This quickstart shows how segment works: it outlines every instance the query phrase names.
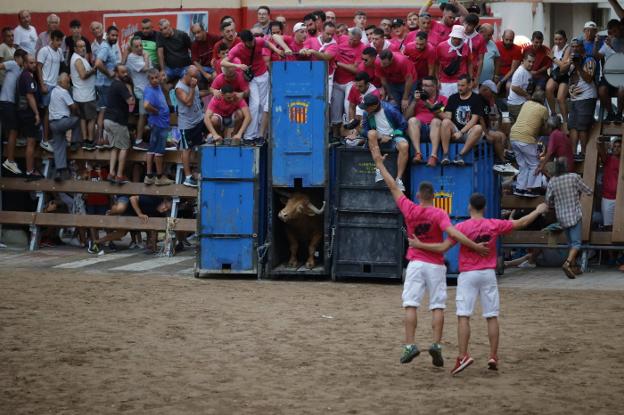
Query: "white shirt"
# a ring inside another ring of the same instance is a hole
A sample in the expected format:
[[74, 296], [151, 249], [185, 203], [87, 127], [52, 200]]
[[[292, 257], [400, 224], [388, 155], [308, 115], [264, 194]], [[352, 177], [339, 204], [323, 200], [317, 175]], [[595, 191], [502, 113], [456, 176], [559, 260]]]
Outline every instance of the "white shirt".
[[60, 69], [60, 65], [63, 60], [63, 54], [61, 49], [59, 48], [55, 50], [49, 46], [45, 46], [37, 53], [37, 62], [42, 64], [43, 80], [47, 86], [56, 86]]
[[62, 87], [58, 86], [52, 90], [50, 99], [49, 112], [49, 117], [50, 121], [54, 120], [58, 120], [70, 116], [70, 107], [74, 102], [71, 97], [68, 91]]
[[149, 59], [147, 60], [148, 64], [146, 65], [144, 57], [140, 55], [134, 53], [130, 53], [127, 58], [126, 65], [128, 69], [134, 85], [134, 89], [143, 92], [145, 88], [148, 85], [147, 70], [151, 67]]
[[380, 110], [376, 112], [374, 116], [376, 128], [375, 128], [379, 135], [391, 135], [394, 131], [387, 118], [382, 107]]
[[20, 24], [13, 30], [14, 34], [14, 43], [19, 46], [30, 54], [35, 54], [35, 50], [37, 39], [37, 32], [35, 28], [30, 25], [28, 29], [24, 29]]
[[70, 75], [73, 87], [72, 89], [73, 99], [77, 102], [88, 102], [96, 100], [95, 82], [96, 78], [95, 74], [84, 80], [80, 78], [80, 74], [76, 68], [76, 62], [81, 61], [84, 67], [85, 71], [89, 72], [92, 68], [88, 60], [82, 57], [78, 54], [74, 53], [71, 58], [70, 63]]
[[[520, 88], [526, 90], [532, 77], [530, 72], [521, 65], [520, 65], [513, 74], [511, 84], [512, 88], [515, 86]], [[517, 105], [521, 105], [528, 100], [524, 97], [519, 95], [514, 92], [511, 88], [508, 98], [508, 104]]]
[[[363, 94], [361, 94], [361, 98], [363, 101], [364, 96], [368, 95], [368, 94], [373, 92], [377, 90], [377, 89], [371, 82], [366, 92]], [[360, 106], [356, 105], [356, 113], [355, 111], [356, 116], [361, 116], [364, 114], [364, 110], [358, 107]], [[352, 88], [355, 88], [355, 86], [352, 86]]]

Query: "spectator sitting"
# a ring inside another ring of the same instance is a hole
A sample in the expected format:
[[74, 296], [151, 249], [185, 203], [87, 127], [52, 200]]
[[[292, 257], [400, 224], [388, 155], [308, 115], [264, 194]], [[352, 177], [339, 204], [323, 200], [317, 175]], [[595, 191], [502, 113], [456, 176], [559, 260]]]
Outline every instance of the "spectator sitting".
[[444, 109], [448, 101], [446, 97], [439, 95], [437, 79], [435, 77], [427, 76], [417, 86], [414, 92], [413, 99], [404, 113], [405, 118], [408, 119], [408, 134], [414, 148], [414, 156], [412, 159], [412, 164], [423, 163], [424, 161], [420, 149], [420, 143], [430, 141], [432, 144], [432, 154], [427, 162], [428, 166], [433, 167], [437, 164], [437, 152], [440, 141], [440, 134], [441, 120], [443, 117]]
[[233, 88], [229, 85], [225, 85], [221, 88], [219, 96], [215, 96], [210, 102], [204, 117], [204, 121], [215, 143], [220, 144], [225, 136], [228, 129], [232, 130], [232, 144], [239, 145], [244, 134], [251, 121], [251, 115], [248, 107], [245, 101], [234, 92]]
[[[449, 156], [449, 150], [451, 141], [456, 141], [463, 142], [464, 146], [456, 156], [452, 163], [462, 166], [465, 164], [463, 158], [478, 142], [483, 136], [483, 128], [479, 123], [480, 119], [483, 115], [483, 103], [480, 96], [472, 92], [472, 80], [468, 74], [463, 74], [457, 82], [457, 88], [459, 92], [451, 95], [445, 108], [445, 113], [441, 125], [440, 139], [442, 147], [443, 153], [442, 165], [447, 165], [451, 163]], [[432, 140], [432, 147], [436, 145]]]
[[483, 102], [483, 115], [480, 121], [486, 140], [493, 145], [496, 158], [495, 163], [494, 170], [504, 173], [515, 173], [518, 171], [510, 164], [505, 162], [505, 156], [506, 136], [504, 132], [500, 131], [501, 112], [500, 112], [496, 98], [497, 90], [496, 84], [491, 80], [487, 80], [480, 85], [479, 92]]
[[616, 201], [617, 184], [618, 180], [621, 154], [621, 137], [617, 137], [611, 144], [610, 154], [608, 154], [604, 143], [597, 143], [598, 147], [598, 154], [603, 165], [602, 186], [602, 194], [601, 207], [603, 223], [606, 230], [611, 230], [613, 226]]
[[82, 140], [80, 118], [71, 112], [78, 113], [78, 107], [71, 97], [69, 92], [70, 86], [70, 77], [65, 73], [61, 73], [58, 78], [58, 85], [52, 90], [49, 107], [50, 127], [52, 135], [52, 144], [54, 152], [54, 162], [56, 171], [54, 181], [61, 181], [69, 178], [69, 172], [67, 166], [66, 134], [68, 130], [72, 130], [71, 137], [72, 144], [71, 149], [75, 151]]
[[215, 78], [210, 87], [210, 93], [214, 96], [220, 95], [220, 90], [223, 86], [227, 85], [231, 86], [234, 92], [242, 99], [246, 99], [249, 95], [249, 83], [245, 80], [241, 71], [231, 67], [222, 67], [223, 72]]
[[545, 201], [552, 207], [554, 206], [558, 222], [565, 231], [570, 246], [568, 256], [562, 267], [564, 272], [568, 278], [573, 279], [582, 272], [576, 263], [576, 259], [581, 247], [582, 217], [580, 198], [581, 193], [588, 195], [592, 195], [592, 190], [586, 185], [578, 174], [574, 173], [568, 173], [568, 169], [565, 158], [560, 158], [556, 160], [554, 172], [555, 176], [549, 181], [546, 193]]
[[514, 195], [528, 197], [535, 197], [539, 196], [539, 191], [542, 185], [542, 174], [535, 174], [539, 164], [538, 156], [537, 139], [545, 129], [549, 114], [544, 104], [544, 91], [538, 88], [533, 94], [531, 100], [522, 105], [518, 118], [511, 128], [510, 137], [512, 148], [515, 154], [518, 165], [519, 171]]
[[544, 37], [543, 33], [540, 31], [536, 31], [532, 33], [531, 44], [524, 49], [523, 54], [531, 53], [535, 56], [535, 60], [532, 66], [531, 71], [532, 80], [534, 85], [543, 89], [545, 89], [548, 78], [547, 72], [552, 64], [552, 60], [550, 57], [551, 52], [549, 48], [543, 45]]
[[[150, 69], [147, 74], [148, 80], [148, 85], [144, 88], [143, 102], [144, 108], [148, 114], [148, 124], [150, 127], [150, 139], [148, 151], [146, 157], [146, 175], [143, 182], [147, 185], [154, 184], [158, 186], [169, 185], [175, 182], [164, 175], [164, 164], [163, 157], [165, 153], [165, 146], [169, 130], [170, 117], [169, 108], [161, 87], [161, 77], [158, 70], [154, 69]], [[154, 177], [152, 166], [154, 164], [156, 168], [156, 177]]]
[[[396, 181], [398, 187], [401, 191], [405, 191], [405, 187], [402, 181], [402, 177], [407, 166], [409, 154], [409, 145], [404, 136], [407, 124], [400, 112], [391, 104], [385, 101], [380, 101], [379, 97], [373, 94], [367, 94], [359, 107], [367, 112], [363, 115], [363, 122], [362, 135], [368, 139], [368, 145], [371, 151], [379, 150], [386, 151], [396, 148], [398, 151], [397, 172]], [[379, 182], [383, 180], [380, 172], [377, 168], [376, 173], [375, 181]]]
[[522, 63], [515, 72], [512, 77], [510, 91], [507, 100], [508, 108], [512, 122], [516, 122], [519, 113], [523, 104], [529, 100], [534, 89], [532, 82], [532, 77], [531, 73], [533, 65], [535, 61], [535, 56], [531, 53], [526, 53], [523, 58]]
[[570, 171], [567, 172], [574, 172], [574, 161], [571, 143], [567, 135], [561, 130], [562, 122], [558, 115], [548, 117], [547, 125], [551, 132], [549, 137], [547, 150], [545, 155], [541, 160], [539, 165], [534, 174], [537, 175], [541, 173], [551, 176], [553, 171], [547, 172], [547, 166], [550, 162], [562, 157], [566, 159], [566, 165]]
[[500, 54], [499, 72], [496, 74], [496, 78], [498, 90], [504, 92], [507, 96], [509, 93], [511, 79], [523, 59], [521, 47], [514, 44], [515, 33], [511, 30], [504, 30], [501, 40], [496, 42], [497, 47]]
[[581, 145], [580, 153], [574, 157], [578, 160], [583, 160], [588, 139], [587, 134], [593, 124], [597, 93], [594, 77], [597, 65], [596, 60], [590, 56], [586, 56], [584, 47], [582, 43], [575, 39], [572, 42], [572, 63], [570, 77], [570, 85], [569, 89], [570, 97], [570, 103], [568, 125], [573, 151], [576, 153], [579, 140]]
[[213, 80], [215, 75], [211, 63], [213, 56], [213, 50], [220, 37], [216, 35], [208, 33], [205, 29], [202, 23], [196, 23], [191, 26], [191, 32], [194, 37], [194, 39], [191, 45], [191, 52], [193, 64], [197, 67], [204, 78], [208, 81]]
[[367, 72], [361, 71], [356, 74], [354, 82], [351, 88], [350, 88], [347, 100], [349, 106], [348, 111], [349, 123], [345, 125], [345, 128], [353, 130], [346, 137], [347, 143], [350, 145], [358, 145], [363, 144], [364, 140], [358, 138], [361, 125], [362, 116], [364, 112], [359, 106], [363, 101], [363, 98], [369, 94], [374, 94], [380, 98], [380, 91], [370, 82], [370, 78]]

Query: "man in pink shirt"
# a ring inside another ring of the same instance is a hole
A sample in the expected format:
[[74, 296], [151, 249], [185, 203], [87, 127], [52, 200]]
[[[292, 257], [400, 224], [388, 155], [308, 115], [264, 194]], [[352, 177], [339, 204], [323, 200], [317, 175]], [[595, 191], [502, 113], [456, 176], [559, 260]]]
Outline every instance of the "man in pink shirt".
[[359, 132], [362, 118], [364, 111], [359, 105], [363, 103], [363, 98], [370, 93], [381, 99], [380, 91], [370, 82], [370, 78], [367, 72], [361, 71], [356, 74], [353, 84], [349, 91], [347, 99], [348, 109], [348, 117], [349, 123], [345, 124], [345, 128], [352, 131], [346, 136], [347, 144], [352, 146], [364, 144], [364, 140], [360, 136]]
[[375, 28], [371, 37], [371, 42], [370, 46], [374, 47], [378, 54], [387, 49], [394, 51], [398, 51], [394, 45], [390, 41], [386, 39], [383, 29], [379, 28]]
[[376, 49], [370, 46], [363, 50], [360, 63], [357, 68], [358, 72], [364, 71], [369, 75], [370, 81], [375, 87], [379, 88], [382, 86], [381, 81], [376, 75], [375, 66], [377, 55]]
[[454, 1], [444, 4], [442, 20], [441, 23], [432, 19], [431, 25], [430, 42], [435, 45], [448, 40], [454, 25], [460, 25], [461, 23], [457, 17], [460, 12], [460, 6], [464, 12], [462, 15], [467, 15], [467, 10], [457, 2]]
[[308, 37], [304, 44], [304, 48], [300, 50], [300, 54], [310, 58], [313, 60], [325, 60], [328, 64], [328, 97], [331, 102], [332, 91], [334, 80], [333, 80], [336, 67], [336, 58], [339, 52], [338, 44], [334, 38], [336, 28], [333, 23], [325, 23], [323, 26], [323, 31], [319, 36], [313, 37]]
[[438, 44], [436, 48], [436, 55], [437, 59], [436, 68], [436, 73], [440, 82], [440, 91], [441, 95], [448, 97], [458, 92], [457, 87], [457, 82], [462, 75], [467, 75], [472, 73], [472, 64], [469, 47], [464, 40], [464, 27], [460, 25], [455, 25], [452, 31], [449, 39]]
[[301, 22], [299, 22], [294, 25], [292, 36], [285, 35], [273, 34], [272, 38], [276, 45], [282, 48], [285, 56], [285, 60], [303, 60], [303, 57], [297, 55], [305, 46], [305, 42], [307, 38], [307, 30], [305, 24]]
[[249, 95], [249, 84], [244, 78], [242, 72], [232, 67], [224, 67], [222, 73], [215, 78], [210, 87], [210, 91], [212, 95], [216, 96], [220, 95], [221, 88], [225, 85], [230, 85], [239, 98], [246, 99]]
[[402, 52], [405, 46], [410, 42], [414, 40], [416, 32], [410, 32], [402, 19], [398, 18], [392, 21], [391, 26], [392, 33], [392, 37], [390, 41], [393, 46], [394, 50]]
[[385, 91], [387, 97], [394, 100], [396, 106], [403, 111], [406, 109], [409, 103], [409, 99], [414, 90], [415, 84], [414, 74], [412, 62], [406, 57], [398, 52], [393, 52], [389, 50], [384, 50], [379, 54], [379, 58], [375, 63], [375, 73], [380, 79]]
[[[231, 67], [236, 68], [247, 74], [247, 79], [252, 78], [249, 84], [249, 108], [252, 119], [248, 129], [246, 129], [244, 139], [250, 144], [256, 142], [261, 143], [265, 132], [261, 131], [262, 119], [268, 116], [269, 98], [269, 77], [268, 68], [262, 53], [263, 49], [269, 48], [267, 41], [260, 37], [255, 38], [251, 31], [247, 30], [243, 30], [239, 36], [242, 42], [233, 47], [228, 53], [227, 57], [222, 62], [222, 67]], [[234, 63], [234, 59], [238, 59], [241, 63]]]
[[[487, 366], [491, 370], [498, 370], [498, 358], [499, 328], [498, 319], [500, 304], [495, 270], [497, 262], [496, 242], [499, 235], [503, 235], [527, 226], [540, 216], [548, 211], [548, 207], [545, 203], [539, 204], [534, 211], [518, 220], [485, 219], [484, 215], [486, 206], [486, 197], [478, 192], [471, 196], [469, 205], [470, 219], [458, 224], [455, 228], [475, 243], [484, 244], [489, 248], [489, 254], [484, 256], [467, 248], [465, 244], [461, 246], [459, 252], [459, 272], [456, 296], [456, 311], [458, 318], [458, 334], [459, 356], [451, 373], [455, 376], [475, 361], [468, 353], [468, 343], [470, 336], [470, 317], [473, 313], [477, 298], [480, 298], [483, 314], [487, 321], [488, 336], [490, 343], [490, 352]], [[417, 235], [409, 240], [409, 246], [441, 254], [455, 244], [454, 240], [448, 239], [441, 243], [435, 244], [426, 243]]]
[[221, 144], [226, 133], [230, 129], [232, 134], [231, 138], [233, 144], [240, 144], [244, 133], [251, 121], [251, 115], [245, 100], [237, 96], [230, 85], [225, 85], [221, 88], [219, 96], [214, 96], [208, 105], [204, 118], [204, 122], [210, 133], [215, 144]]
[[471, 75], [474, 81], [473, 88], [477, 88], [480, 77], [483, 64], [483, 60], [484, 56], [487, 51], [487, 43], [484, 38], [476, 29], [479, 25], [479, 18], [476, 14], [470, 13], [464, 19], [464, 40], [470, 51], [470, 55], [473, 69]]
[[[415, 332], [417, 324], [417, 310], [427, 288], [429, 299], [429, 308], [432, 312], [433, 342], [429, 350], [434, 365], [441, 368], [444, 364], [441, 343], [446, 297], [446, 269], [442, 254], [409, 247], [405, 257], [410, 261], [407, 268], [402, 298], [405, 311], [405, 343], [400, 360], [401, 363], [408, 363], [421, 353], [415, 343]], [[428, 182], [422, 182], [416, 196], [421, 204], [416, 204], [409, 200], [398, 187], [394, 179], [385, 167], [384, 159], [378, 147], [371, 149], [374, 161], [404, 217], [408, 235], [412, 235], [432, 243], [442, 243], [444, 232], [484, 255], [489, 254], [489, 248], [474, 242], [453, 227], [447, 213], [433, 205], [434, 191], [432, 184]]]
[[415, 40], [406, 45], [403, 51], [404, 55], [413, 63], [416, 79], [421, 79], [427, 76], [433, 76], [435, 68], [436, 56], [436, 48], [427, 41], [427, 34], [424, 32], [417, 32]]

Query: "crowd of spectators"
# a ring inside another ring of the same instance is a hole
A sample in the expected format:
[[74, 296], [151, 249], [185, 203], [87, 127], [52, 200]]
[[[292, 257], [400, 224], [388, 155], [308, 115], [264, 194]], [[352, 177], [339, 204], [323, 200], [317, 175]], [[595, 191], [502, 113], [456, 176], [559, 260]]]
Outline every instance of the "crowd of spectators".
[[[141, 19], [141, 29], [124, 42], [116, 26], [105, 27], [99, 22], [89, 23], [92, 43], [83, 34], [81, 21], [70, 21], [70, 33], [60, 32], [60, 18], [54, 14], [47, 17], [47, 28], [33, 28], [29, 11], [20, 11], [16, 28], [3, 28], [0, 60], [2, 130], [7, 143], [3, 169], [32, 181], [43, 178], [35, 163], [36, 144], [54, 154], [55, 180], [67, 180], [79, 171], [103, 171], [90, 179], [106, 180], [118, 185], [141, 180], [147, 185], [165, 186], [174, 183], [162, 158], [168, 149], [182, 149], [183, 185], [197, 187], [197, 174], [190, 163], [192, 151], [204, 143], [262, 145], [268, 136], [271, 61], [325, 61], [328, 73], [327, 98], [330, 109], [330, 138], [351, 146], [378, 146], [399, 151], [396, 183], [401, 189], [408, 164], [465, 165], [464, 157], [483, 139], [494, 145], [497, 173], [517, 175], [513, 194], [520, 197], [536, 197], [544, 194], [551, 171], [547, 162], [565, 156], [568, 172], [575, 172], [575, 162], [583, 161], [598, 102], [606, 121], [622, 121], [624, 89], [611, 86], [603, 76], [605, 59], [624, 50], [624, 29], [620, 20], [609, 20], [604, 36], [594, 22], [588, 21], [570, 41], [564, 31], [556, 30], [551, 49], [542, 32], [535, 30], [527, 44], [519, 44], [512, 29], [496, 33], [493, 25], [481, 22], [479, 6], [467, 8], [455, 0], [440, 5], [442, 17], [439, 21], [430, 14], [431, 1], [405, 17], [384, 17], [377, 26], [368, 21], [366, 13], [358, 10], [350, 22], [338, 22], [334, 12], [319, 10], [305, 15], [290, 28], [284, 16], [272, 16], [269, 6], [257, 8], [257, 21], [248, 28], [240, 28], [231, 16], [222, 17], [218, 32], [209, 33], [201, 23], [192, 24], [189, 34], [177, 29], [166, 18], [153, 23], [150, 18]], [[605, 227], [612, 223], [614, 194], [611, 188], [616, 178], [620, 144], [616, 140], [607, 148], [600, 147], [604, 168], [603, 219]], [[77, 165], [72, 174], [66, 151], [110, 149], [109, 163]], [[126, 163], [128, 151], [145, 151], [145, 164]], [[16, 163], [15, 146], [26, 144], [25, 167]], [[432, 154], [425, 160], [420, 144], [431, 142]], [[451, 161], [449, 150], [451, 143], [464, 143]], [[624, 13], [616, 0], [609, 1], [622, 18]], [[173, 129], [169, 117], [176, 112], [177, 125]], [[611, 99], [618, 99], [614, 110]]]

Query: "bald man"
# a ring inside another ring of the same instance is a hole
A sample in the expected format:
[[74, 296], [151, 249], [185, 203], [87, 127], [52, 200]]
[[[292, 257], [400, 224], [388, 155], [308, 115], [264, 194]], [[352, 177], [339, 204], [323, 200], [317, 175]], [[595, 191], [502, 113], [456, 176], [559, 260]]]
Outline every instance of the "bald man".
[[[30, 54], [35, 55], [36, 53], [37, 35], [37, 31], [31, 24], [31, 13], [27, 10], [22, 10], [18, 12], [19, 25], [14, 28], [14, 44], [18, 46]], [[41, 46], [46, 46], [46, 44]]]
[[71, 129], [71, 148], [74, 152], [82, 140], [82, 136], [80, 123], [80, 119], [76, 114], [78, 111], [78, 106], [73, 100], [69, 92], [70, 84], [70, 77], [65, 73], [61, 73], [58, 78], [57, 87], [52, 90], [50, 99], [49, 112], [49, 123], [52, 136], [52, 143], [56, 173], [54, 177], [55, 181], [61, 181], [69, 178], [69, 172], [67, 168], [66, 139], [66, 132]]
[[495, 43], [492, 39], [494, 33], [494, 29], [492, 25], [488, 23], [485, 23], [480, 26], [479, 32], [486, 42], [486, 52], [483, 58], [483, 62], [482, 69], [479, 80], [479, 85], [488, 80], [494, 81], [494, 77], [498, 72], [498, 67], [500, 60], [500, 53]]

